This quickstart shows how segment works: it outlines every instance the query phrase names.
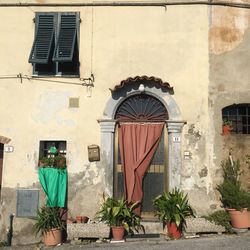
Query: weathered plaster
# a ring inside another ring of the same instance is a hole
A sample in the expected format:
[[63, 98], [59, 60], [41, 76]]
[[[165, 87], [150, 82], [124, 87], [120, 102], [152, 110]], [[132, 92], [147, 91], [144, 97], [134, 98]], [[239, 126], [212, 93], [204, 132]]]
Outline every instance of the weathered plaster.
[[[206, 137], [208, 116], [207, 112], [208, 88], [208, 8], [204, 6], [169, 6], [167, 11], [163, 8], [141, 8], [137, 7], [109, 8], [72, 8], [40, 7], [24, 8], [0, 8], [0, 29], [3, 35], [0, 40], [1, 61], [0, 76], [32, 75], [32, 65], [28, 63], [28, 58], [34, 37], [34, 13], [40, 11], [79, 11], [82, 20], [80, 28], [80, 78], [89, 77], [93, 71], [95, 78], [94, 86], [89, 97], [85, 87], [78, 85], [84, 82], [77, 78], [35, 78], [23, 79], [22, 85], [19, 78], [1, 79], [0, 90], [1, 94], [0, 105], [1, 122], [0, 127], [1, 135], [11, 138], [11, 143], [14, 147], [14, 153], [4, 154], [3, 175], [3, 187], [12, 191], [13, 204], [8, 199], [6, 192], [4, 196], [4, 219], [6, 224], [8, 214], [15, 209], [15, 200], [14, 195], [16, 187], [30, 187], [38, 181], [37, 174], [37, 165], [40, 140], [67, 140], [67, 161], [69, 176], [68, 200], [69, 212], [73, 216], [81, 213], [93, 218], [98, 207], [103, 192], [112, 194], [113, 151], [111, 147], [114, 132], [101, 131], [97, 120], [108, 118], [103, 112], [105, 105], [111, 96], [109, 89], [124, 79], [140, 75], [155, 76], [170, 82], [174, 89], [174, 96], [164, 92], [162, 98], [170, 111], [170, 121], [176, 121], [168, 126], [168, 130], [172, 129], [172, 135], [181, 136], [181, 143], [177, 143], [170, 148], [171, 152], [179, 155], [177, 161], [172, 157], [171, 167], [176, 178], [170, 182], [172, 186], [182, 185], [186, 190], [204, 188], [204, 179], [209, 178], [208, 157], [208, 150], [203, 148]], [[189, 148], [192, 152], [192, 159], [189, 164], [183, 163], [183, 167], [191, 170], [191, 175], [186, 179], [187, 187], [179, 175], [183, 159], [181, 157], [182, 149]], [[87, 146], [91, 144], [104, 145], [101, 149], [101, 163], [88, 163]], [[186, 140], [184, 134], [188, 134], [189, 124], [195, 124], [195, 130], [202, 136], [196, 143], [193, 135], [189, 135], [190, 145], [186, 145]], [[79, 108], [73, 109], [68, 108], [68, 98], [76, 95], [79, 99]], [[206, 166], [208, 170], [208, 176], [200, 179], [199, 174]], [[27, 225], [23, 224], [25, 232], [21, 233], [19, 237], [28, 237], [26, 229], [30, 223], [27, 219]], [[184, 126], [181, 134], [182, 124], [175, 122], [182, 120], [187, 120], [188, 124]], [[160, 89], [156, 90], [149, 89], [152, 95], [159, 96]], [[22, 223], [15, 219], [16, 227], [21, 232]], [[1, 227], [1, 237], [5, 235], [5, 228]], [[201, 159], [197, 156], [202, 151]], [[198, 204], [200, 200], [196, 200], [194, 204]], [[206, 208], [206, 202], [201, 205]], [[205, 193], [209, 193], [207, 188]]]
[[[7, 234], [9, 227], [9, 218], [10, 214], [14, 214], [13, 223], [13, 236], [12, 241], [13, 245], [21, 245], [27, 242], [34, 243], [40, 241], [40, 237], [35, 235], [31, 225], [35, 224], [33, 219], [25, 218], [18, 218], [15, 216], [16, 212], [16, 195], [17, 189], [21, 188], [23, 187], [9, 188], [5, 187], [1, 190], [0, 211], [0, 222], [1, 220], [0, 235], [1, 235], [0, 240], [7, 240]], [[42, 205], [44, 202], [44, 193], [40, 191], [40, 196], [39, 200]], [[24, 187], [27, 188], [40, 188], [40, 183], [35, 183], [30, 187]]]
[[69, 174], [68, 183], [68, 217], [74, 217], [78, 215], [83, 215], [87, 216], [92, 219], [94, 219], [97, 211], [99, 208], [102, 196], [103, 195], [105, 186], [103, 180], [103, 176], [105, 175], [103, 166], [99, 164], [92, 164], [86, 165], [84, 171], [75, 174]]
[[[242, 169], [246, 172], [242, 178], [243, 186], [247, 186], [250, 181], [250, 174], [245, 163], [245, 155], [249, 153], [249, 135], [238, 135], [222, 136], [222, 109], [227, 106], [234, 104], [245, 103], [249, 103], [250, 97], [250, 86], [249, 82], [250, 76], [249, 66], [250, 56], [249, 46], [250, 42], [250, 30], [249, 26], [250, 18], [250, 13], [248, 9], [231, 8], [211, 7], [211, 18], [209, 36], [209, 49], [210, 53], [209, 58], [210, 65], [209, 82], [209, 103], [208, 107], [209, 115], [209, 123], [210, 127], [208, 140], [209, 144], [209, 172], [211, 177], [210, 188], [216, 190], [217, 185], [222, 179], [221, 161], [227, 159], [229, 153], [231, 150], [234, 159], [240, 158], [242, 165]], [[219, 199], [218, 192], [214, 191], [217, 199]]]
[[243, 41], [245, 33], [249, 26], [250, 17], [250, 13], [248, 9], [233, 8], [211, 7], [211, 24], [209, 32], [210, 50], [211, 54], [216, 54], [218, 55], [234, 49]]

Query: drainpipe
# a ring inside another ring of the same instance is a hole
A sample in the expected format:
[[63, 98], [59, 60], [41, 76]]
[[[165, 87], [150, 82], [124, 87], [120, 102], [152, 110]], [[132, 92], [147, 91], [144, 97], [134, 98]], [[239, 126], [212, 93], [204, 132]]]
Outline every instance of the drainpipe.
[[10, 214], [9, 217], [9, 226], [7, 234], [7, 245], [10, 246], [11, 246], [12, 242], [13, 232], [13, 222], [14, 214]]

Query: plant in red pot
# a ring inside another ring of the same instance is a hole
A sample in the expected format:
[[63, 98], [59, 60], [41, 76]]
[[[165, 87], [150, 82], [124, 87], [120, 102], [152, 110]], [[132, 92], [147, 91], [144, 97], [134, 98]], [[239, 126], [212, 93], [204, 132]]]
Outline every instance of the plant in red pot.
[[217, 190], [218, 190], [221, 196], [221, 201], [224, 208], [230, 213], [231, 223], [233, 228], [246, 228], [250, 227], [250, 220], [249, 216], [250, 204], [250, 193], [246, 190], [241, 187], [241, 183], [239, 179], [241, 173], [240, 168], [240, 160], [234, 161], [232, 160], [231, 155], [228, 160], [224, 161], [221, 163], [223, 174], [223, 182], [217, 186]]
[[232, 121], [224, 120], [223, 119], [223, 124], [222, 129], [223, 135], [229, 135], [233, 129]]
[[140, 230], [144, 231], [143, 227], [141, 224], [141, 217], [135, 213], [134, 212], [135, 207], [139, 204], [137, 203], [133, 203], [135, 204], [128, 205], [126, 200], [122, 198], [123, 199], [117, 199], [108, 197], [107, 199], [104, 195], [103, 199], [104, 199], [100, 209], [97, 213], [97, 218], [106, 223], [111, 227], [112, 236], [113, 240], [123, 240], [124, 236], [125, 230], [129, 233], [133, 234], [134, 230], [138, 232]]
[[59, 244], [62, 243], [62, 230], [66, 228], [62, 219], [63, 216], [62, 211], [59, 207], [42, 207], [38, 210], [37, 215], [35, 219], [36, 221], [33, 227], [34, 231], [35, 231], [36, 235], [40, 232], [41, 232], [44, 244], [47, 246], [54, 246]]
[[186, 217], [190, 216], [194, 216], [194, 209], [189, 205], [187, 194], [184, 194], [184, 192], [179, 190], [180, 189], [175, 188], [175, 189], [169, 192], [165, 192], [154, 199], [153, 202], [156, 211], [156, 215], [160, 218], [158, 219], [163, 222], [163, 224], [167, 226], [168, 231], [168, 235], [172, 238], [177, 239], [181, 237], [183, 229], [186, 223]]

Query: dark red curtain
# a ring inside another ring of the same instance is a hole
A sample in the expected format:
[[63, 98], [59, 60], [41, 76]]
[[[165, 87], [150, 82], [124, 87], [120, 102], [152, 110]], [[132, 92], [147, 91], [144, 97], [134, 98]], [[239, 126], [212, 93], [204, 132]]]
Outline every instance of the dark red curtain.
[[[143, 196], [143, 190], [142, 186], [143, 178], [156, 150], [159, 143], [164, 126], [164, 123], [121, 123], [118, 128], [119, 142], [120, 152], [121, 158], [124, 174], [124, 181], [126, 196], [128, 203], [140, 201], [141, 203]], [[140, 215], [140, 205], [136, 211]]]

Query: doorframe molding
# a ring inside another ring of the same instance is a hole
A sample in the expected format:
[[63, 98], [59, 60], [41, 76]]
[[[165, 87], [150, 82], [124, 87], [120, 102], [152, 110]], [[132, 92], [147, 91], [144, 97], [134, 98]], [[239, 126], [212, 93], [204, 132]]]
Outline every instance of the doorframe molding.
[[[170, 190], [181, 185], [181, 178], [182, 160], [181, 155], [182, 133], [182, 129], [185, 123], [182, 118], [180, 110], [172, 95], [167, 91], [162, 91], [162, 89], [150, 86], [150, 89], [146, 84], [144, 93], [153, 96], [162, 102], [162, 103], [167, 109], [169, 119], [165, 120], [168, 134], [168, 178], [167, 182], [169, 191]], [[115, 129], [116, 123], [117, 121], [114, 119], [116, 111], [120, 104], [126, 99], [134, 95], [140, 94], [139, 89], [127, 88], [126, 87], [119, 90], [119, 95], [111, 96], [107, 102], [103, 114], [103, 118], [98, 120], [100, 126], [101, 138], [100, 152], [101, 158], [101, 164], [104, 168], [105, 173], [104, 177], [105, 191], [109, 196], [113, 196], [114, 160]]]

